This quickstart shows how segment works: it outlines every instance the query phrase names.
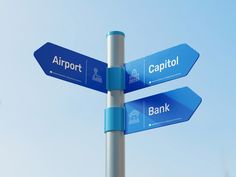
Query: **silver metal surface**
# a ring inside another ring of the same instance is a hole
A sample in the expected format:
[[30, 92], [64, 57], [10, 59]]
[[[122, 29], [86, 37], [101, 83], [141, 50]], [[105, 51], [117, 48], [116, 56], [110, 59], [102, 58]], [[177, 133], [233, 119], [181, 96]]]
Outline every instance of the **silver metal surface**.
[[[106, 133], [106, 177], [125, 177], [125, 141], [124, 132], [120, 131], [112, 131]], [[107, 57], [108, 67], [123, 67], [124, 65], [124, 36], [120, 34], [114, 34], [116, 35], [111, 35], [107, 36]], [[123, 107], [124, 105], [124, 92], [120, 90], [116, 90], [112, 91], [108, 91], [107, 96], [107, 107]]]

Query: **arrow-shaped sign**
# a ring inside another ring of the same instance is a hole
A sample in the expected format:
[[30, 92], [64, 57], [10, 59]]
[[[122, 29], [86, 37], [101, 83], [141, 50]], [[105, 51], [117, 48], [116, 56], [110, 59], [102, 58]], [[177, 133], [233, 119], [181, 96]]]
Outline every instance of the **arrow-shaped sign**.
[[196, 61], [199, 57], [199, 54], [187, 44], [182, 44], [165, 50], [131, 62], [125, 65], [126, 71], [126, 93], [140, 89], [154, 85], [164, 82], [182, 77], [187, 75]]
[[128, 134], [155, 128], [165, 126], [182, 122], [188, 121], [200, 104], [202, 99], [188, 87], [184, 87], [179, 89], [159, 94], [137, 100], [129, 102], [125, 104], [125, 111], [126, 125], [125, 134]]
[[106, 87], [106, 72], [107, 64], [98, 60], [89, 57], [81, 54], [56, 45], [51, 43], [47, 43], [33, 53], [36, 59], [45, 73], [50, 76], [64, 80], [73, 83], [86, 87], [100, 91], [105, 93], [107, 92]]

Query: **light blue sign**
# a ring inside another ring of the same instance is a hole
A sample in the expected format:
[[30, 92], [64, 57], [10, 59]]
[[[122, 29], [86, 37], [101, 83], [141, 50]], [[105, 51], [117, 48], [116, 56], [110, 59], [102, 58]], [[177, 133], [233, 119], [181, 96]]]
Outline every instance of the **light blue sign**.
[[51, 43], [47, 43], [44, 45], [36, 51], [35, 51], [34, 55], [36, 59], [45, 73], [50, 76], [70, 82], [99, 91], [106, 93], [107, 92], [106, 87], [106, 72], [107, 64], [89, 57], [64, 48]]
[[160, 127], [178, 123], [188, 121], [191, 117], [200, 104], [202, 99], [188, 87], [184, 87], [179, 89], [155, 95], [137, 100], [125, 103], [125, 134], [129, 134], [132, 133], [146, 130]]
[[182, 44], [165, 50], [134, 61], [130, 62], [125, 65], [126, 71], [126, 93], [140, 89], [154, 85], [164, 82], [179, 78], [187, 75], [196, 61], [199, 57], [199, 53], [198, 53], [187, 44]]

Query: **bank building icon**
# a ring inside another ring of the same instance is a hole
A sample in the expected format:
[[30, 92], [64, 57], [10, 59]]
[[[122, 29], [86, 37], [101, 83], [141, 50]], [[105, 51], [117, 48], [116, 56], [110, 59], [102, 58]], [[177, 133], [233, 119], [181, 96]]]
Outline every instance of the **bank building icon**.
[[128, 124], [133, 125], [131, 124], [136, 124], [140, 123], [140, 112], [136, 110], [134, 110], [130, 112], [128, 116], [129, 117], [129, 121]]
[[102, 78], [99, 74], [98, 76], [98, 69], [96, 68], [94, 68], [94, 72], [92, 78], [92, 80], [96, 82], [101, 83], [103, 82]]
[[134, 83], [140, 80], [140, 76], [137, 70], [135, 68], [133, 69], [132, 70], [131, 75], [129, 77], [129, 84]]

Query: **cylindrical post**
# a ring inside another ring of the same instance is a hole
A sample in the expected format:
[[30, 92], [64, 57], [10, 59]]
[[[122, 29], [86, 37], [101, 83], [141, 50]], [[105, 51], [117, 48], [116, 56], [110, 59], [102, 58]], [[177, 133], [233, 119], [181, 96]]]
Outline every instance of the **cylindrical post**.
[[[125, 177], [125, 143], [124, 132], [122, 131], [108, 131], [110, 132], [106, 132], [106, 177]], [[117, 31], [112, 31], [107, 34], [107, 56], [108, 68], [115, 67], [123, 67], [124, 65], [124, 33]], [[112, 107], [123, 107], [124, 105], [124, 94], [123, 90], [111, 90], [113, 91], [108, 91], [107, 96], [107, 108]]]

